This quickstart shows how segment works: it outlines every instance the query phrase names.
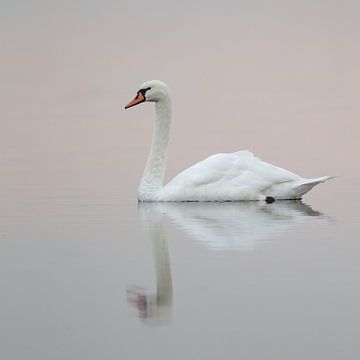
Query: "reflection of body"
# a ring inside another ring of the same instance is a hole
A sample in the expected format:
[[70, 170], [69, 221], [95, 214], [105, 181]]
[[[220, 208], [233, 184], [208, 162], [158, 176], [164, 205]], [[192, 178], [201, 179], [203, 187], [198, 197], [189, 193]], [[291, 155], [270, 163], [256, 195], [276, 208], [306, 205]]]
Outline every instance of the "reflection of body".
[[288, 228], [296, 224], [313, 220], [316, 221], [323, 219], [320, 213], [314, 211], [308, 206], [299, 201], [279, 201], [272, 204], [268, 204], [260, 202], [236, 202], [210, 203], [145, 203], [141, 204], [141, 209], [146, 209], [148, 213], [155, 217], [161, 214], [170, 220], [184, 231], [191, 237], [198, 241], [202, 241], [210, 247], [214, 249], [222, 249], [253, 250], [257, 241], [264, 241], [273, 235], [283, 232]]
[[140, 219], [153, 244], [157, 286], [155, 295], [147, 295], [143, 289], [133, 287], [128, 290], [128, 299], [139, 311], [140, 317], [148, 321], [153, 320], [158, 323], [169, 320], [169, 312], [172, 302], [172, 284], [168, 250], [163, 225], [165, 217], [197, 241], [202, 241], [212, 249], [222, 249], [246, 251], [253, 250], [257, 242], [267, 240], [272, 236], [283, 232], [293, 225], [309, 221], [320, 221], [324, 219], [319, 212], [314, 211], [308, 206], [299, 201], [279, 201], [272, 204], [257, 202], [192, 203], [139, 203], [139, 210]]
[[148, 294], [142, 289], [135, 287], [128, 289], [128, 301], [134, 305], [139, 311], [140, 317], [148, 321], [153, 320], [157, 322], [166, 322], [170, 317], [169, 311], [172, 303], [172, 284], [171, 273], [167, 243], [163, 228], [161, 215], [156, 213], [152, 213], [140, 208], [139, 211], [142, 223], [152, 242], [156, 273], [156, 294]]

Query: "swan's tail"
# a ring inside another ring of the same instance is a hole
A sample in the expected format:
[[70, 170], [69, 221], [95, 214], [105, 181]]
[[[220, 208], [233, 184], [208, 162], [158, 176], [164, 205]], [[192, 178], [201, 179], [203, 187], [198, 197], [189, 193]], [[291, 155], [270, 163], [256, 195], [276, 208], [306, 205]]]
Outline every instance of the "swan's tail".
[[315, 186], [320, 183], [322, 183], [335, 177], [331, 176], [324, 176], [319, 178], [311, 179], [305, 179], [300, 181], [295, 184], [293, 189], [294, 193], [294, 194], [297, 198], [301, 198], [301, 196], [308, 192]]

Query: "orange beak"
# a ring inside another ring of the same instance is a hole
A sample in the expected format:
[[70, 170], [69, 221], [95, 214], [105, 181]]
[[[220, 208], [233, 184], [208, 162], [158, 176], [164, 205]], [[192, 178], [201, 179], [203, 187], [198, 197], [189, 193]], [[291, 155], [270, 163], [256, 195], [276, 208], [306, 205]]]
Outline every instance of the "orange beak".
[[139, 92], [137, 96], [130, 102], [125, 106], [125, 109], [127, 109], [134, 106], [139, 104], [145, 101], [145, 98], [141, 92]]

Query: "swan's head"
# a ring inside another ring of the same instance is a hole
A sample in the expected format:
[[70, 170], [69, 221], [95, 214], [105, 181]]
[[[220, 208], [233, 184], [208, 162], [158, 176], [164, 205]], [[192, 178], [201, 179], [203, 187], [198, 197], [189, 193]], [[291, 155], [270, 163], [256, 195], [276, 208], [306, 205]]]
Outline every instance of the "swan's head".
[[135, 98], [129, 103], [125, 106], [125, 110], [126, 109], [139, 104], [146, 101], [153, 102], [157, 102], [163, 99], [169, 98], [170, 94], [170, 90], [167, 84], [158, 80], [152, 80], [146, 82], [141, 85], [139, 89]]

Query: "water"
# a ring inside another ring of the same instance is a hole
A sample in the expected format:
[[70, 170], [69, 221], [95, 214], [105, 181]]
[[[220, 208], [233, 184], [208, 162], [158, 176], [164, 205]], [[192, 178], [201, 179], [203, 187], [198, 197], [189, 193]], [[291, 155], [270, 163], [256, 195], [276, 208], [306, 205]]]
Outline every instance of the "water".
[[315, 200], [320, 208], [297, 201], [268, 203], [137, 204], [134, 196], [122, 197], [116, 188], [96, 192], [78, 188], [8, 188], [2, 192], [1, 215], [1, 297], [0, 304], [2, 353], [5, 359], [100, 359], [141, 359], [145, 358], [168, 359], [268, 358], [287, 359], [357, 359], [360, 314], [358, 308], [360, 293], [359, 282], [358, 207], [356, 198], [327, 200], [325, 193], [329, 186], [316, 189], [323, 196]]

